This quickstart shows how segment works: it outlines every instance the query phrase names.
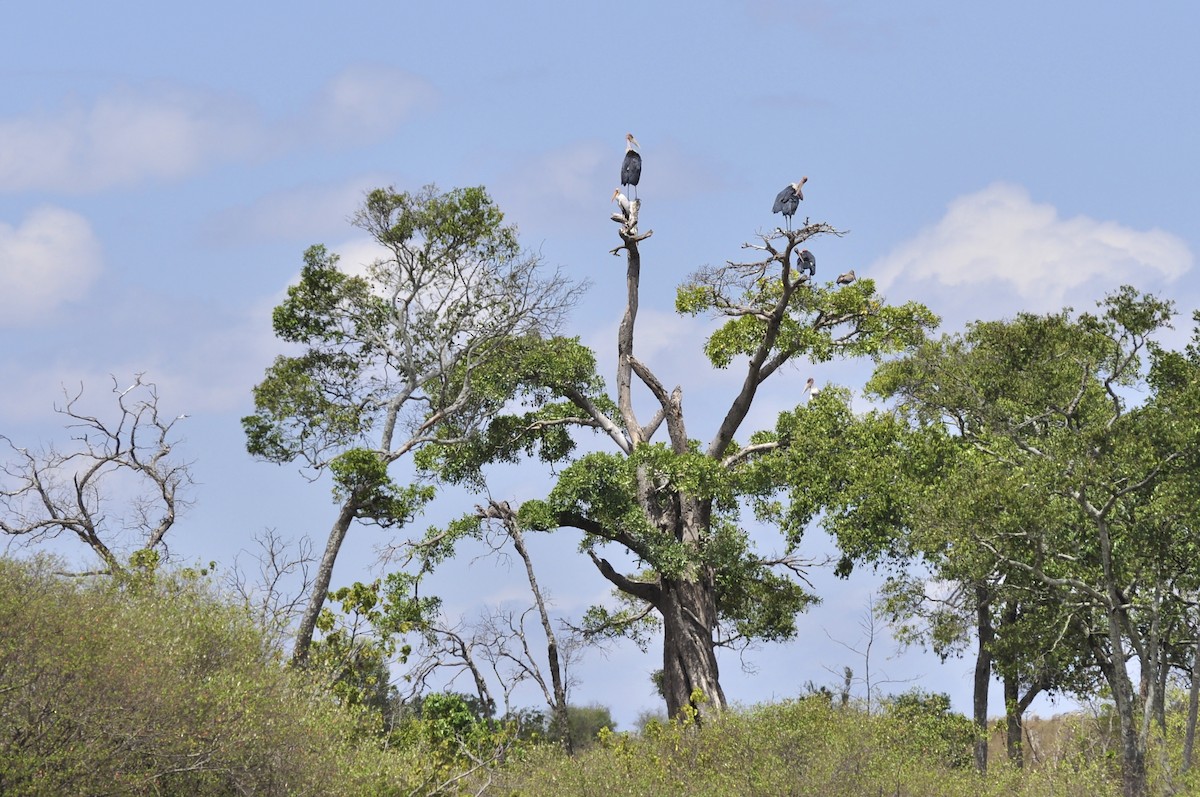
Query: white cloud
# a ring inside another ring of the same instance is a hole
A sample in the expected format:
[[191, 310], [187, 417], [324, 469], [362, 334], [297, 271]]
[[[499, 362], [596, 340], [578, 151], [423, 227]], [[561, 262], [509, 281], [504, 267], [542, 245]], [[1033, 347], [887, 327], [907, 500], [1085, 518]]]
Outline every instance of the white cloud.
[[0, 121], [0, 191], [46, 190], [81, 193], [152, 179], [175, 179], [188, 175], [213, 158], [236, 157], [251, 151], [262, 141], [262, 124], [239, 104], [206, 93], [176, 89], [143, 92], [121, 89], [87, 104], [74, 99], [55, 112]]
[[311, 127], [331, 140], [357, 142], [375, 140], [390, 134], [417, 110], [433, 101], [436, 94], [431, 84], [416, 75], [396, 68], [374, 65], [359, 65], [344, 70], [329, 81], [316, 97], [309, 110]]
[[350, 217], [360, 208], [368, 191], [387, 183], [386, 177], [366, 175], [357, 177], [339, 184], [305, 185], [259, 197], [252, 204], [229, 208], [205, 223], [204, 240], [216, 240], [232, 244], [276, 238], [292, 239], [299, 238], [311, 243], [321, 240], [324, 236], [345, 234]]
[[14, 227], [0, 222], [0, 326], [15, 326], [30, 322], [66, 302], [83, 298], [101, 270], [101, 248], [87, 220], [78, 214], [64, 209], [47, 206], [32, 210], [21, 225]]
[[1109, 289], [1125, 283], [1140, 285], [1148, 279], [1158, 284], [1174, 281], [1191, 268], [1194, 258], [1183, 239], [1159, 229], [1139, 231], [1112, 221], [1099, 221], [1082, 215], [1063, 219], [1053, 205], [1033, 202], [1025, 188], [998, 182], [978, 192], [954, 199], [942, 219], [873, 264], [868, 271], [884, 289], [897, 285], [923, 284], [957, 289], [999, 291], [985, 303], [993, 305], [1006, 294], [1019, 301], [1021, 310], [1046, 311], [1056, 309], [1073, 297], [1097, 298]]
[[[537, 219], [540, 225], [561, 227], [567, 225], [578, 228], [582, 219], [601, 218], [616, 207], [610, 201], [612, 189], [618, 182], [617, 174], [620, 152], [615, 156], [606, 148], [594, 141], [585, 141], [528, 156], [495, 180], [494, 192], [509, 221]], [[610, 180], [604, 179], [605, 169], [611, 166]]]
[[21, 117], [0, 118], [0, 191], [14, 192], [32, 190], [85, 193], [152, 180], [173, 180], [188, 176], [215, 162], [247, 159], [269, 152], [327, 142], [338, 144], [376, 140], [391, 133], [418, 108], [436, 96], [430, 84], [417, 76], [394, 68], [361, 66], [349, 68], [327, 82], [300, 115], [269, 122], [253, 104], [245, 99], [174, 86], [139, 88], [122, 87], [92, 99], [68, 98], [60, 106]]

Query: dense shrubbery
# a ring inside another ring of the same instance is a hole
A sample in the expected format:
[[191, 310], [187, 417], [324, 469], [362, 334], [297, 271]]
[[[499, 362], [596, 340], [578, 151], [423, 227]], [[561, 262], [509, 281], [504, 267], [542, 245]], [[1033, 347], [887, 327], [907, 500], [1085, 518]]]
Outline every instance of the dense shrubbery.
[[73, 578], [55, 575], [56, 562], [46, 559], [23, 562], [0, 559], [0, 793], [7, 795], [141, 794], [198, 795], [328, 795], [405, 794], [445, 780], [445, 768], [416, 741], [403, 750], [387, 750], [361, 733], [359, 717], [339, 706], [329, 693], [286, 668], [247, 613], [216, 596], [203, 578], [187, 572], [157, 575], [145, 570], [125, 580]]
[[[7, 795], [376, 795], [640, 795], [667, 792], [729, 796], [765, 794], [1104, 797], [1121, 792], [1110, 733], [1081, 721], [1058, 726], [1037, 741], [1036, 765], [1024, 771], [996, 763], [984, 777], [971, 768], [972, 726], [940, 696], [914, 692], [893, 698], [876, 714], [812, 698], [727, 712], [702, 725], [649, 720], [639, 735], [600, 730], [597, 743], [572, 758], [545, 736], [544, 721], [498, 721], [481, 715], [460, 695], [428, 695], [383, 732], [369, 706], [341, 702], [332, 689], [287, 667], [246, 612], [217, 595], [202, 576], [186, 572], [156, 574], [146, 568], [120, 580], [55, 576], [53, 560], [0, 561], [0, 793]], [[1185, 793], [1196, 784], [1179, 775], [1177, 727], [1156, 756], [1151, 778], [1155, 794]], [[574, 709], [580, 740], [612, 722], [605, 708]]]
[[1120, 783], [1106, 760], [1090, 760], [1078, 754], [1065, 758], [1057, 765], [1024, 772], [1004, 766], [995, 766], [987, 776], [980, 776], [970, 767], [972, 734], [963, 732], [965, 719], [934, 710], [936, 701], [901, 701], [902, 708], [871, 716], [856, 709], [835, 707], [817, 697], [731, 712], [702, 726], [651, 721], [641, 735], [605, 734], [603, 743], [573, 760], [546, 748], [507, 768], [499, 793], [536, 797], [555, 795], [636, 795], [685, 792], [689, 797], [755, 795], [896, 795], [962, 797], [981, 795], [1026, 795], [1030, 797], [1100, 797], [1119, 794]]

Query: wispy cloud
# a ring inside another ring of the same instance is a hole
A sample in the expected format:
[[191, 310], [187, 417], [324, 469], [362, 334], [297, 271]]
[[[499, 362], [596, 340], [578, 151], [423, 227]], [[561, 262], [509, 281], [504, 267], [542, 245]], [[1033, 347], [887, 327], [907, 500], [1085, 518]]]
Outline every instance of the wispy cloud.
[[206, 241], [217, 241], [229, 245], [261, 240], [301, 238], [310, 241], [320, 240], [323, 236], [346, 233], [348, 221], [361, 206], [368, 191], [386, 184], [386, 176], [365, 175], [335, 184], [310, 184], [268, 194], [258, 198], [252, 203], [227, 209], [206, 222], [202, 234]]
[[950, 288], [961, 295], [993, 290], [985, 304], [994, 305], [1007, 296], [1019, 304], [1019, 309], [1047, 312], [1081, 296], [1094, 299], [1109, 289], [1126, 282], [1147, 289], [1176, 280], [1192, 267], [1193, 256], [1183, 239], [1161, 229], [1136, 230], [1114, 221], [1099, 221], [1082, 215], [1064, 219], [1051, 204], [1034, 202], [1023, 187], [998, 182], [978, 192], [954, 199], [941, 220], [916, 234], [870, 267], [869, 272], [885, 290], [897, 285], [909, 293], [920, 287], [940, 292]]
[[[617, 208], [611, 201], [613, 189], [619, 187], [624, 141], [582, 140], [520, 159], [495, 181], [495, 193], [510, 216], [516, 219], [535, 219], [547, 228], [594, 229], [595, 220], [605, 218]], [[719, 166], [672, 140], [643, 144], [642, 153], [647, 162], [643, 175], [653, 179], [658, 200], [685, 198], [727, 187]], [[627, 187], [622, 190], [632, 198], [635, 190]]]
[[344, 70], [327, 82], [310, 104], [307, 113], [307, 129], [318, 131], [321, 136], [336, 143], [373, 141], [392, 133], [418, 110], [433, 104], [437, 94], [429, 82], [407, 71], [380, 65], [359, 65]]
[[46, 206], [34, 210], [16, 227], [0, 222], [0, 326], [18, 326], [39, 319], [63, 303], [82, 298], [101, 271], [102, 263], [101, 247], [88, 221], [81, 215], [61, 208]]
[[336, 74], [294, 113], [269, 120], [255, 104], [244, 98], [178, 86], [120, 87], [92, 99], [68, 98], [60, 106], [19, 117], [0, 118], [0, 192], [43, 191], [83, 194], [149, 181], [181, 179], [216, 163], [246, 161], [298, 148], [354, 145], [383, 138], [397, 130], [416, 109], [433, 101], [436, 95], [430, 83], [412, 74], [395, 68], [355, 66]]
[[187, 175], [213, 160], [244, 156], [256, 150], [264, 139], [262, 124], [245, 104], [209, 93], [173, 88], [139, 91], [123, 88], [87, 103], [73, 98], [56, 111], [0, 120], [0, 191], [47, 190], [78, 194], [155, 179], [176, 179]]

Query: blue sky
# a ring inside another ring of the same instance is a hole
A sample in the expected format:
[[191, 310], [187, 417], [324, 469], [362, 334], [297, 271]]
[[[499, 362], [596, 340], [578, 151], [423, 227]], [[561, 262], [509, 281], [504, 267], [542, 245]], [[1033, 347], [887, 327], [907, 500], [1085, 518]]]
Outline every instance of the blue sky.
[[[638, 136], [644, 157], [642, 226], [656, 232], [644, 246], [640, 353], [666, 382], [682, 384], [692, 435], [707, 438], [737, 374], [709, 374], [696, 350], [707, 322], [673, 316], [673, 286], [697, 267], [740, 257], [742, 243], [775, 226], [769, 204], [782, 185], [808, 175], [802, 214], [851, 233], [813, 243], [823, 278], [854, 267], [894, 300], [921, 299], [953, 330], [970, 320], [1091, 305], [1122, 282], [1178, 300], [1181, 340], [1200, 297], [1195, 268], [1198, 237], [1200, 14], [1191, 4], [1033, 3], [698, 2], [689, 4], [233, 3], [218, 0], [203, 5], [45, 2], [8, 7], [0, 63], [0, 376], [0, 432], [27, 443], [60, 435], [50, 406], [67, 386], [83, 384], [95, 410], [104, 410], [111, 374], [124, 383], [139, 371], [158, 384], [167, 410], [191, 415], [180, 428], [196, 474], [195, 504], [172, 533], [174, 556], [227, 563], [264, 527], [323, 542], [334, 513], [326, 486], [247, 458], [238, 419], [251, 410], [250, 390], [280, 348], [271, 337], [270, 310], [298, 273], [304, 248], [319, 241], [351, 258], [364, 242], [345, 221], [368, 188], [485, 185], [545, 262], [593, 285], [567, 326], [611, 362], [624, 282], [609, 202], [628, 130]], [[829, 637], [855, 645], [871, 578], [840, 583], [819, 572], [813, 576], [826, 601], [803, 618], [797, 642], [751, 653], [758, 675], [744, 675], [735, 656], [722, 662], [728, 696], [746, 702], [796, 694], [805, 681], [831, 682], [844, 663], [861, 670], [861, 661]], [[617, 647], [584, 663], [575, 699], [610, 704], [625, 723], [656, 702], [646, 681], [657, 656]], [[544, 577], [567, 616], [606, 594], [606, 586], [565, 536], [537, 541]], [[466, 614], [518, 591], [520, 574], [465, 556], [440, 581], [453, 610]], [[912, 655], [884, 662], [894, 646], [878, 643], [872, 667], [952, 694], [958, 709], [969, 707], [969, 664]], [[806, 376], [859, 389], [870, 370], [862, 363], [805, 366], [778, 375], [751, 420], [761, 426], [796, 401]], [[379, 532], [357, 530], [334, 578], [340, 584], [371, 575]], [[526, 472], [497, 475], [497, 490], [520, 500], [544, 486]], [[475, 501], [461, 496], [437, 509], [446, 516]]]

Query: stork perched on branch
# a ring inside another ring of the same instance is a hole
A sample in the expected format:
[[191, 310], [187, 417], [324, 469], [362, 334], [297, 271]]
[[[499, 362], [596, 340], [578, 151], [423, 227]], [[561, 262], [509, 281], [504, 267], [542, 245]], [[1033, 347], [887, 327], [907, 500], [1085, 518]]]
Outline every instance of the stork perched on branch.
[[804, 175], [799, 182], [789, 184], [777, 194], [772, 209], [772, 213], [783, 213], [789, 232], [792, 217], [797, 211], [799, 204], [804, 198], [802, 191], [802, 187], [808, 178]]
[[621, 186], [633, 185], [634, 189], [635, 200], [637, 195], [636, 188], [640, 179], [642, 168], [642, 158], [638, 151], [639, 145], [631, 132], [626, 134], [626, 150], [621, 168]]
[[815, 277], [816, 263], [815, 257], [808, 249], [804, 249], [799, 252], [797, 257], [799, 269], [802, 274], [807, 271], [810, 278]]
[[629, 219], [631, 211], [631, 207], [629, 199], [618, 189], [613, 190], [612, 201], [616, 201], [618, 204], [622, 215], [627, 219]]

